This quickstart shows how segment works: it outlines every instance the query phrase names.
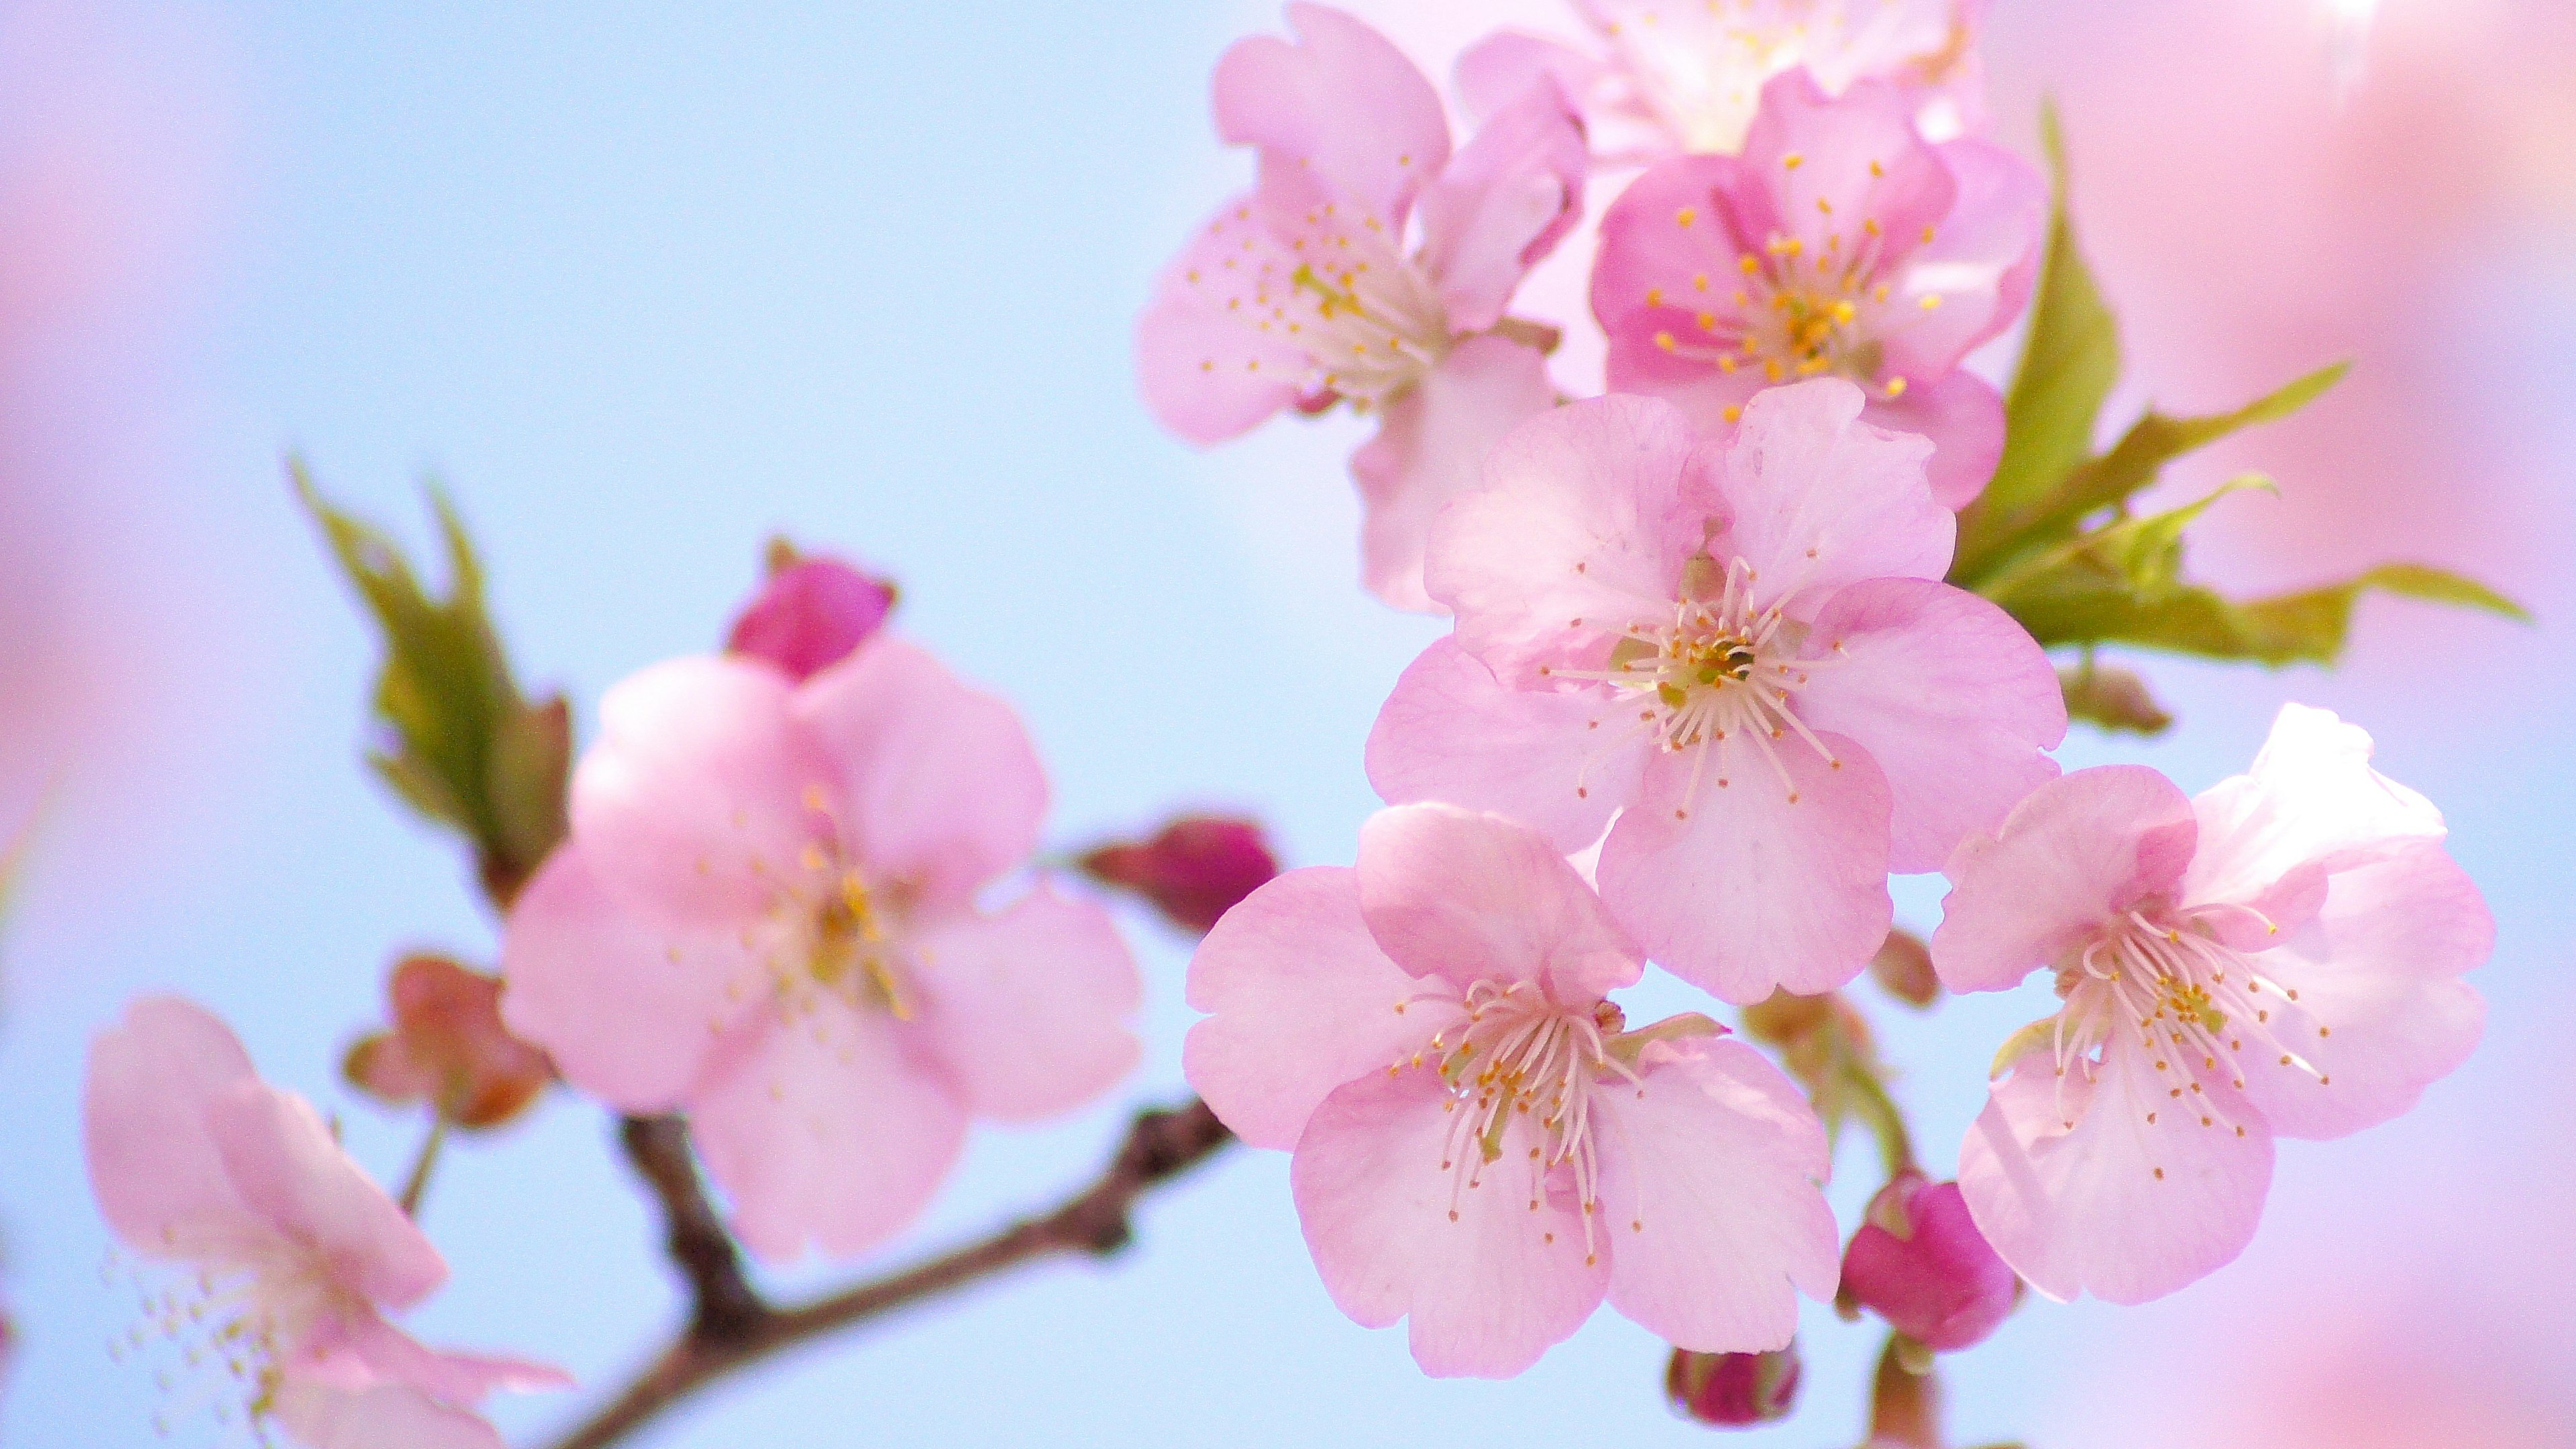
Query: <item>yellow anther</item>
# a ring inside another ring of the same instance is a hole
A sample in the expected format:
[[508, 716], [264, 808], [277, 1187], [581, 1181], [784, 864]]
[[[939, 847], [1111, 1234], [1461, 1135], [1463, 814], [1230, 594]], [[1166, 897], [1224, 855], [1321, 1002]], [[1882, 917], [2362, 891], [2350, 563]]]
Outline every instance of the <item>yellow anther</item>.
[[1679, 226], [1686, 229], [1694, 224], [1698, 214], [1697, 208], [1686, 206], [1676, 212], [1676, 221]]

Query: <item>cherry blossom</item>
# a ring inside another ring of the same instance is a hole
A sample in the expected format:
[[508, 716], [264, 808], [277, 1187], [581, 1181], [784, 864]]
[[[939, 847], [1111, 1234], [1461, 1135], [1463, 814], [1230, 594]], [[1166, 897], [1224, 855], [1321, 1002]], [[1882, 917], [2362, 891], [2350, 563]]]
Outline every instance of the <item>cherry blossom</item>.
[[1658, 399], [1616, 396], [1565, 407], [1521, 427], [1488, 459], [1485, 488], [1453, 504], [1433, 537], [1428, 580], [1458, 625], [1407, 669], [1381, 713], [1367, 748], [1370, 779], [1390, 802], [1437, 800], [1514, 815], [1572, 854], [1602, 837], [1597, 878], [1610, 911], [1655, 960], [1735, 1003], [1758, 1002], [1778, 988], [1814, 995], [1849, 981], [1883, 944], [1892, 918], [1887, 873], [1936, 870], [1964, 835], [1996, 824], [2019, 797], [2058, 772], [2048, 756], [2067, 723], [2056, 677], [2037, 645], [1999, 608], [1939, 581], [1951, 558], [1955, 521], [1931, 499], [1922, 468], [1927, 444], [1870, 426], [1858, 387], [1829, 377], [1757, 395], [1730, 440], [1700, 441], [1676, 408]]
[[1765, 83], [1783, 72], [1803, 67], [1832, 95], [1870, 79], [1898, 87], [1924, 134], [1943, 140], [1984, 128], [1983, 74], [1974, 43], [1986, 0], [1572, 0], [1591, 35], [1581, 47], [1507, 30], [1470, 49], [1458, 63], [1458, 83], [1469, 112], [1481, 115], [1518, 94], [1538, 75], [1553, 77], [1579, 103], [1603, 164], [1647, 164], [1683, 153], [1733, 153], [1743, 148]]
[[176, 1269], [175, 1286], [146, 1291], [147, 1321], [122, 1346], [141, 1350], [156, 1333], [176, 1341], [184, 1362], [202, 1376], [221, 1376], [196, 1406], [261, 1435], [273, 1427], [317, 1449], [500, 1449], [501, 1439], [472, 1409], [497, 1388], [567, 1387], [560, 1371], [541, 1365], [432, 1350], [390, 1325], [382, 1315], [414, 1308], [445, 1281], [447, 1265], [410, 1219], [342, 1150], [307, 1101], [262, 1083], [234, 1033], [212, 1014], [185, 1000], [152, 996], [137, 1001], [93, 1043], [84, 1098], [84, 1134], [91, 1182], [103, 1214], [126, 1250], [148, 1263]]
[[2426, 799], [2372, 770], [2370, 737], [2326, 711], [2287, 705], [2251, 770], [2189, 800], [2163, 775], [2136, 765], [2084, 769], [2036, 790], [1992, 833], [1966, 841], [1948, 870], [1954, 884], [1932, 946], [1936, 965], [1953, 991], [2005, 990], [2036, 969], [2053, 969], [2062, 1010], [2016, 1036], [1997, 1059], [2001, 1080], [1962, 1150], [1960, 1183], [1978, 1228], [2034, 1288], [2062, 1300], [2082, 1292], [2126, 1304], [2166, 1295], [2232, 1260], [2252, 1237], [2271, 1175], [2274, 1137], [2336, 1138], [2401, 1114], [2466, 1056], [2482, 1031], [2483, 1002], [2458, 976], [2488, 957], [2494, 926], [2476, 889], [2443, 848], [2443, 818]]
[[1124, 1023], [1140, 1000], [1137, 972], [1102, 908], [1035, 884], [995, 911], [982, 906], [987, 888], [1030, 856], [1046, 804], [1046, 783], [1026, 735], [1006, 704], [965, 685], [913, 644], [882, 634], [799, 685], [762, 662], [694, 657], [652, 666], [602, 700], [602, 739], [584, 756], [572, 782], [571, 833], [514, 906], [505, 943], [503, 1016], [513, 1031], [548, 1048], [568, 1082], [628, 1112], [686, 1111], [709, 1173], [731, 1195], [735, 1231], [761, 1256], [787, 1261], [812, 1242], [833, 1255], [860, 1253], [911, 1223], [954, 1163], [970, 1116], [1026, 1122], [1087, 1103], [1130, 1070], [1139, 1048]]
[[1542, 835], [1499, 817], [1428, 805], [1383, 810], [1362, 828], [1357, 867], [1296, 870], [1266, 885], [1218, 923], [1191, 963], [1188, 1001], [1211, 1015], [1192, 1029], [1184, 1054], [1189, 1077], [1216, 1113], [1252, 1146], [1293, 1150], [1292, 1185], [1308, 1244], [1335, 1304], [1368, 1327], [1409, 1317], [1412, 1354], [1432, 1375], [1515, 1375], [1582, 1324], [1602, 1301], [1672, 1342], [1706, 1353], [1781, 1348], [1795, 1331], [1798, 1292], [1829, 1298], [1837, 1275], [1835, 1227], [1816, 1184], [1828, 1168], [1823, 1128], [1794, 1086], [1755, 1051], [1695, 1014], [1632, 1031], [1606, 993], [1637, 981], [1641, 958], [1581, 878]]
[[1921, 1172], [1907, 1169], [1875, 1197], [1845, 1251], [1840, 1296], [1844, 1302], [1873, 1311], [1920, 1346], [1943, 1352], [1960, 1351], [1986, 1339], [2011, 1312], [2020, 1293], [2016, 1275], [1977, 1230], [1957, 1182], [1931, 1183]]
[[1288, 406], [1316, 413], [1339, 401], [1382, 417], [1378, 434], [1351, 461], [1364, 501], [1363, 573], [1369, 589], [1399, 608], [1429, 608], [1419, 578], [1424, 535], [1442, 503], [1473, 483], [1484, 451], [1516, 423], [1556, 402], [1544, 359], [1552, 330], [1505, 317], [1513, 291], [1579, 219], [1586, 155], [1582, 129], [1556, 85], [1541, 78], [1508, 101], [1453, 155], [1447, 119], [1432, 84], [1384, 37], [1341, 10], [1301, 2], [1287, 7], [1298, 41], [1256, 36], [1232, 47], [1216, 70], [1215, 111], [1224, 140], [1258, 149], [1258, 184], [1224, 205], [1164, 272], [1138, 331], [1139, 386], [1158, 419], [1185, 439], [1205, 446], [1240, 435]]
[[1868, 80], [1831, 99], [1804, 70], [1771, 81], [1741, 155], [1676, 157], [1642, 174], [1605, 212], [1591, 290], [1593, 310], [1608, 336], [1610, 388], [1669, 397], [1706, 430], [1730, 425], [1755, 391], [1818, 374], [1846, 377], [1868, 389], [1872, 423], [1929, 437], [1936, 446], [1929, 466], [1935, 498], [1954, 510], [1971, 501], [1991, 477], [2003, 443], [2004, 408], [1996, 388], [1960, 366], [1968, 351], [2008, 329], [2027, 304], [2040, 256], [2047, 201], [2045, 180], [2014, 153], [1978, 139], [1928, 143], [1911, 123], [1902, 91]]
[[782, 545], [783, 556], [730, 627], [726, 648], [733, 654], [767, 660], [799, 682], [845, 657], [880, 630], [897, 599], [894, 585], [828, 556], [797, 557]]

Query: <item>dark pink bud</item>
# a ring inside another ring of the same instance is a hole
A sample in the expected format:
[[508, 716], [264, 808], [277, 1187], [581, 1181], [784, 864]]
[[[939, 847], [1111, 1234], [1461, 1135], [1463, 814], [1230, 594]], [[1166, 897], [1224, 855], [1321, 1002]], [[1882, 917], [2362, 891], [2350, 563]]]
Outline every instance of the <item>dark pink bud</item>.
[[1233, 906], [1280, 872], [1259, 823], [1241, 818], [1186, 816], [1174, 819], [1147, 841], [1106, 843], [1081, 856], [1079, 867], [1095, 880], [1140, 894], [1181, 927], [1204, 934]]
[[1675, 1348], [1669, 1362], [1666, 1380], [1667, 1398], [1677, 1413], [1703, 1424], [1720, 1427], [1745, 1427], [1782, 1420], [1793, 1410], [1802, 1368], [1794, 1342], [1780, 1350], [1758, 1353], [1700, 1353]]
[[846, 657], [881, 628], [897, 596], [893, 586], [832, 558], [807, 557], [776, 568], [733, 624], [727, 643], [729, 652], [767, 660], [799, 682]]
[[1937, 1352], [1963, 1350], [1987, 1338], [2012, 1310], [2018, 1294], [2018, 1278], [1975, 1227], [1956, 1182], [1930, 1184], [1920, 1173], [1906, 1172], [1875, 1196], [1845, 1255], [1840, 1297], [1878, 1313], [1898, 1332]]

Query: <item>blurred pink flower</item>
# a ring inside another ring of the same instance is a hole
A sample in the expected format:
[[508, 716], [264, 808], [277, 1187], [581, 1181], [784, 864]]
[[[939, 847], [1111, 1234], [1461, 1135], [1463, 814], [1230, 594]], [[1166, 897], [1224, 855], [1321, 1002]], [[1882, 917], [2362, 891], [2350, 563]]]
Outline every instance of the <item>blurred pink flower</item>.
[[1508, 30], [1479, 43], [1461, 56], [1456, 79], [1470, 114], [1488, 114], [1542, 75], [1554, 77], [1578, 103], [1606, 164], [1646, 164], [1684, 153], [1734, 153], [1744, 146], [1765, 84], [1784, 72], [1804, 67], [1832, 95], [1870, 79], [1901, 87], [1906, 110], [1937, 140], [1984, 127], [1982, 72], [1974, 41], [1986, 0], [1608, 0], [1572, 0], [1592, 34], [1585, 48]]
[[91, 1180], [102, 1211], [124, 1246], [144, 1259], [182, 1266], [193, 1275], [197, 1299], [160, 1296], [155, 1327], [230, 1372], [247, 1416], [319, 1449], [360, 1444], [398, 1449], [499, 1449], [501, 1440], [471, 1409], [497, 1388], [566, 1387], [568, 1378], [546, 1366], [430, 1350], [386, 1322], [381, 1313], [414, 1308], [446, 1279], [446, 1266], [425, 1236], [337, 1145], [309, 1103], [260, 1082], [240, 1043], [220, 1020], [187, 1001], [158, 997], [139, 1000], [93, 1044], [84, 1101], [84, 1130]]
[[2036, 968], [2054, 968], [2065, 1007], [2006, 1046], [2011, 1068], [1962, 1148], [1961, 1184], [1978, 1227], [2033, 1287], [2061, 1300], [2083, 1292], [2136, 1304], [2174, 1291], [2232, 1260], [2252, 1236], [2270, 1180], [2274, 1136], [2335, 1138], [2399, 1115], [2464, 1059], [2482, 1031], [2483, 1002], [2458, 976], [2489, 955], [2494, 927], [2476, 888], [2444, 851], [2442, 816], [2422, 797], [2371, 770], [2369, 736], [2326, 711], [2286, 705], [2251, 770], [2192, 799], [2144, 766], [2082, 770], [2033, 792], [1993, 835], [1968, 840], [1948, 869], [1954, 885], [1931, 949], [1951, 990], [2006, 990]]
[[1587, 885], [1542, 836], [1512, 822], [1437, 805], [1383, 810], [1362, 828], [1357, 869], [1300, 869], [1265, 886], [1217, 925], [1191, 963], [1188, 1000], [1211, 1015], [1190, 1031], [1184, 1065], [1211, 1108], [1253, 1146], [1295, 1149], [1291, 1179], [1308, 1243], [1335, 1303], [1372, 1328], [1409, 1316], [1412, 1353], [1431, 1375], [1512, 1376], [1581, 1325], [1602, 1301], [1680, 1346], [1708, 1352], [1780, 1348], [1794, 1333], [1798, 1291], [1829, 1298], [1836, 1278], [1836, 1229], [1816, 1184], [1828, 1167], [1823, 1129], [1795, 1086], [1756, 1052], [1695, 1015], [1629, 1033], [1606, 993], [1637, 981], [1643, 963]]
[[1922, 1173], [1907, 1171], [1880, 1191], [1845, 1250], [1840, 1293], [1844, 1299], [1876, 1312], [1895, 1329], [1930, 1349], [1947, 1352], [1969, 1348], [1989, 1336], [2011, 1312], [2018, 1295], [2018, 1278], [1975, 1227], [1957, 1182], [1931, 1183]]
[[612, 689], [602, 703], [602, 736], [580, 762], [572, 787], [571, 834], [516, 902], [505, 938], [503, 1016], [512, 1031], [549, 1049], [566, 1081], [630, 1113], [686, 1109], [710, 1174], [732, 1195], [737, 1233], [765, 1258], [791, 1260], [811, 1241], [832, 1254], [857, 1254], [910, 1224], [955, 1162], [969, 1115], [1021, 1122], [1066, 1112], [1103, 1092], [1134, 1066], [1139, 1045], [1124, 1024], [1141, 997], [1134, 965], [1102, 908], [1036, 885], [998, 913], [979, 908], [979, 894], [1030, 856], [1046, 804], [1047, 786], [1029, 740], [1007, 704], [962, 684], [916, 646], [883, 634], [799, 686], [763, 663], [696, 657], [657, 664]]
[[1953, 510], [1969, 503], [1992, 475], [2004, 435], [2002, 395], [1959, 364], [1971, 350], [2009, 328], [2027, 304], [2039, 257], [2048, 188], [2035, 169], [2007, 150], [1980, 140], [1928, 144], [1914, 128], [1896, 88], [1866, 81], [1833, 100], [1802, 70], [1772, 80], [1741, 156], [1678, 157], [1644, 173], [1605, 212], [1591, 290], [1592, 309], [1608, 335], [1609, 388], [1669, 398], [1712, 433], [1735, 421], [1749, 397], [1768, 385], [1830, 373], [1864, 385], [1872, 424], [1929, 437], [1936, 447], [1928, 466], [1935, 499]]
[[1537, 83], [1504, 107], [1453, 157], [1447, 120], [1431, 83], [1384, 37], [1342, 11], [1301, 2], [1287, 7], [1300, 41], [1255, 36], [1230, 49], [1215, 74], [1215, 114], [1225, 140], [1259, 148], [1256, 189], [1227, 203], [1166, 270], [1138, 327], [1138, 378], [1147, 403], [1167, 428], [1203, 446], [1238, 436], [1291, 404], [1316, 410], [1338, 398], [1384, 414], [1379, 433], [1351, 462], [1366, 504], [1363, 546], [1366, 585], [1396, 607], [1429, 608], [1419, 580], [1423, 539], [1441, 503], [1471, 484], [1484, 451], [1515, 423], [1555, 402], [1536, 328], [1499, 328], [1515, 288], [1578, 220], [1586, 161], [1582, 128], [1553, 84]]
[[881, 629], [896, 599], [895, 587], [836, 558], [817, 556], [796, 559], [772, 571], [730, 628], [726, 646], [729, 653], [767, 660], [798, 683], [850, 654]]
[[1152, 903], [1167, 919], [1186, 930], [1205, 933], [1231, 908], [1279, 873], [1279, 865], [1257, 820], [1194, 815], [1174, 818], [1144, 842], [1118, 841], [1097, 846], [1079, 858], [1080, 870], [1097, 881], [1131, 890]]
[[1955, 521], [1931, 498], [1921, 466], [1929, 445], [1863, 423], [1860, 388], [1821, 378], [1758, 395], [1729, 442], [1701, 442], [1670, 403], [1626, 396], [1574, 404], [1522, 426], [1488, 460], [1486, 489], [1451, 506], [1433, 540], [1429, 581], [1459, 623], [1406, 670], [1381, 713], [1368, 746], [1369, 777], [1388, 801], [1443, 800], [1525, 819], [1570, 854], [1602, 837], [1599, 884], [1611, 911], [1657, 961], [1733, 1002], [1758, 1002], [1777, 988], [1813, 994], [1849, 981], [1885, 941], [1891, 917], [1887, 872], [1935, 870], [1960, 838], [1998, 822], [2013, 802], [2058, 771], [2047, 755], [2067, 723], [2056, 675], [2035, 643], [2000, 609], [1938, 581], [1951, 557]]

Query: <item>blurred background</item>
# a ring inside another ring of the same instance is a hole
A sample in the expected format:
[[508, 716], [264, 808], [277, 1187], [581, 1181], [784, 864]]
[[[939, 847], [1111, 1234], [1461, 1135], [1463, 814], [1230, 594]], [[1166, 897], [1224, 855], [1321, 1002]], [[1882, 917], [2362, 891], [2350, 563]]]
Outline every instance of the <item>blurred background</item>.
[[[339, 1050], [382, 1012], [381, 973], [403, 946], [489, 953], [494, 934], [452, 845], [406, 818], [356, 763], [375, 645], [283, 487], [280, 454], [299, 447], [338, 497], [424, 540], [419, 477], [447, 479], [486, 549], [497, 613], [526, 675], [590, 704], [626, 672], [716, 642], [773, 529], [880, 564], [906, 587], [900, 625], [1022, 706], [1049, 762], [1068, 846], [1193, 803], [1260, 812], [1297, 863], [1342, 862], [1370, 808], [1359, 748], [1386, 686], [1438, 626], [1385, 612], [1356, 589], [1349, 420], [1281, 423], [1200, 456], [1157, 433], [1129, 384], [1131, 318], [1182, 232], [1250, 171], [1209, 133], [1205, 77], [1225, 43], [1280, 21], [1268, 4], [776, 4], [757, 7], [0, 0], [0, 838], [31, 832], [0, 952], [0, 1281], [21, 1345], [0, 1396], [0, 1442], [41, 1446], [150, 1444], [154, 1386], [105, 1356], [133, 1301], [98, 1274], [105, 1243], [78, 1159], [77, 1088], [87, 1037], [137, 991], [181, 990], [235, 1022], [267, 1074], [340, 1114], [357, 1157], [394, 1178], [419, 1130], [337, 1087]], [[1948, 1370], [1958, 1442], [2289, 1449], [2542, 1449], [2576, 1442], [2576, 973], [2576, 569], [2576, 9], [2548, 0], [1995, 0], [1987, 51], [2002, 135], [2026, 146], [2043, 93], [2064, 107], [2084, 235], [2130, 344], [2120, 403], [2214, 411], [2345, 354], [2354, 377], [2311, 411], [2176, 470], [2174, 490], [2260, 466], [2285, 489], [2223, 508], [2195, 555], [2203, 574], [2246, 588], [2300, 585], [2394, 556], [2464, 569], [2530, 604], [2539, 627], [2372, 600], [2339, 673], [2145, 665], [2184, 726], [2151, 746], [2077, 732], [2065, 762], [2151, 761], [2194, 790], [2243, 767], [2284, 697], [2333, 707], [2375, 731], [2383, 768], [2439, 801], [2501, 924], [2483, 1049], [2407, 1118], [2340, 1144], [2285, 1144], [2263, 1232], [2235, 1267], [2145, 1310], [2035, 1304]], [[1330, 1307], [1299, 1241], [1282, 1156], [1235, 1151], [1150, 1202], [1124, 1259], [1042, 1267], [766, 1367], [663, 1423], [648, 1445], [1419, 1443], [1422, 1438], [1692, 1440], [1660, 1403], [1661, 1345], [1607, 1312], [1513, 1383], [1439, 1383]], [[412, 1325], [434, 1341], [530, 1352], [604, 1387], [665, 1332], [676, 1302], [598, 1107], [560, 1094], [528, 1122], [448, 1157], [424, 1216], [456, 1279]], [[893, 1263], [1046, 1201], [1094, 1169], [1133, 1104], [1178, 1097], [1184, 942], [1133, 916], [1151, 987], [1148, 1066], [1120, 1099], [1043, 1132], [988, 1132]], [[1947, 1168], [2000, 1035], [2046, 1008], [2041, 987], [1913, 1014], [1871, 997], [1928, 1156]], [[1748, 1444], [1853, 1444], [1874, 1335], [1812, 1311], [1804, 1414]], [[1570, 33], [1557, 0], [1355, 0], [1433, 71], [1496, 22]], [[497, 1403], [513, 1443], [534, 1443], [589, 1400], [560, 1394]], [[1875, 1182], [1858, 1141], [1836, 1190], [1847, 1221]], [[1569, 256], [1523, 308], [1544, 313], [1578, 295]], [[782, 1289], [834, 1281], [867, 1264], [777, 1272]], [[1908, 881], [1901, 909], [1928, 926], [1938, 888]]]

